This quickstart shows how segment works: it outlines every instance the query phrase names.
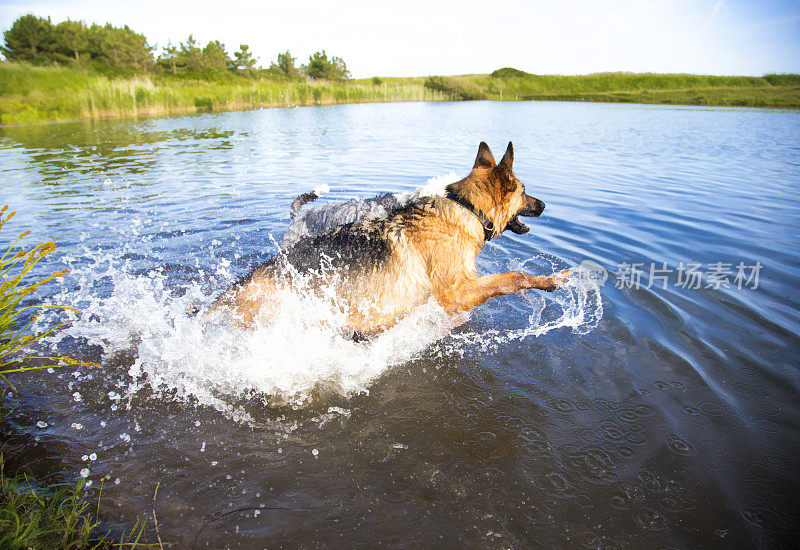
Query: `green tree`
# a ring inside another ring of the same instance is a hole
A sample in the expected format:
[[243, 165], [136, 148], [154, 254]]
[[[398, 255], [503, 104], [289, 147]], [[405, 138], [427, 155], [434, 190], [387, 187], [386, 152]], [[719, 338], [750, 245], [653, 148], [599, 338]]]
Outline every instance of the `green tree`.
[[192, 34], [190, 34], [186, 42], [180, 44], [180, 52], [178, 56], [179, 65], [186, 68], [187, 71], [197, 73], [202, 71], [202, 52]]
[[173, 75], [177, 75], [177, 65], [179, 53], [178, 48], [169, 42], [163, 50], [157, 61], [158, 65], [170, 70]]
[[252, 57], [252, 54], [249, 50], [249, 46], [245, 44], [240, 44], [240, 51], [236, 51], [234, 54], [233, 66], [233, 70], [241, 70], [249, 74], [253, 71], [255, 65], [256, 59]]
[[338, 80], [344, 80], [349, 78], [349, 72], [343, 59], [334, 56], [329, 60], [324, 50], [313, 53], [309, 58], [308, 64], [304, 66], [305, 74], [309, 77], [315, 79]]
[[275, 73], [289, 78], [290, 79], [295, 79], [300, 77], [300, 70], [295, 66], [296, 58], [292, 56], [288, 49], [286, 52], [277, 54], [277, 63], [272, 63], [270, 70]]
[[55, 40], [53, 26], [49, 19], [40, 18], [28, 13], [15, 20], [10, 29], [4, 32], [4, 45], [0, 49], [7, 60], [12, 61], [38, 63], [45, 63], [52, 62], [52, 53]]
[[218, 41], [210, 41], [202, 51], [202, 70], [215, 72], [227, 70], [232, 63], [225, 50], [224, 44]]
[[153, 64], [152, 53], [153, 48], [148, 45], [144, 35], [136, 33], [126, 25], [121, 28], [113, 27], [110, 23], [103, 26], [93, 25], [89, 29], [88, 35], [89, 39], [89, 52], [94, 60], [103, 66], [118, 70], [128, 69], [137, 72], [144, 72], [149, 70]]
[[76, 63], [80, 62], [81, 55], [88, 55], [89, 36], [87, 26], [81, 21], [73, 21], [69, 19], [60, 23], [55, 26], [55, 42], [58, 54], [64, 62], [73, 58]]

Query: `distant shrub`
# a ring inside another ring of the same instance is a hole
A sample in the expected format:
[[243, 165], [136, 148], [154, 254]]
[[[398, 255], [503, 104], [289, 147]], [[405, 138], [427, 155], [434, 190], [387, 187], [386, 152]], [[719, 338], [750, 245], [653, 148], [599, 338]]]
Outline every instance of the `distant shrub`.
[[466, 81], [459, 81], [454, 78], [438, 76], [432, 76], [425, 79], [425, 87], [431, 90], [444, 93], [456, 99], [467, 100], [477, 100], [486, 99], [486, 93], [477, 84]]
[[493, 71], [490, 75], [494, 78], [498, 78], [502, 79], [509, 78], [517, 78], [529, 76], [529, 73], [513, 68], [507, 67]]
[[301, 71], [295, 66], [296, 58], [292, 56], [289, 50], [285, 51], [287, 52], [279, 53], [277, 57], [277, 62], [273, 62], [268, 70], [275, 75], [291, 80], [293, 80], [301, 77]]
[[213, 102], [211, 98], [205, 97], [203, 98], [196, 98], [194, 102], [195, 106], [200, 110], [213, 110]]
[[373, 85], [378, 86], [383, 84], [383, 80], [377, 76], [376, 76], [372, 78], [372, 81]]
[[343, 59], [334, 56], [329, 59], [325, 51], [324, 50], [313, 53], [310, 57], [308, 64], [303, 67], [305, 75], [313, 79], [336, 80], [345, 80], [349, 78], [350, 74]]
[[764, 75], [764, 79], [772, 85], [778, 86], [782, 86], [793, 85], [800, 86], [800, 74], [793, 73], [775, 74], [773, 73]]

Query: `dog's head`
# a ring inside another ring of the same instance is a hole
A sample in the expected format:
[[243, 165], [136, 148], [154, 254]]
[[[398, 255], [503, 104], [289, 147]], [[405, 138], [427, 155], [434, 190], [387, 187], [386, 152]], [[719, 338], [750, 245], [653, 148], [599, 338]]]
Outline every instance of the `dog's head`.
[[468, 200], [493, 222], [496, 236], [508, 229], [518, 234], [526, 234], [530, 228], [520, 221], [519, 217], [539, 217], [546, 206], [542, 201], [526, 194], [524, 186], [513, 173], [513, 146], [510, 141], [506, 151], [499, 164], [496, 162], [486, 142], [481, 142], [473, 168], [467, 178], [449, 186], [448, 190]]

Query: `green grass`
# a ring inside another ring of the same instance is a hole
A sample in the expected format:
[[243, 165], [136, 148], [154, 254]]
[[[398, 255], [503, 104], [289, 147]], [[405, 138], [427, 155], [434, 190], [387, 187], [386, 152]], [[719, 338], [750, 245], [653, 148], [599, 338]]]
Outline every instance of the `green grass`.
[[[25, 356], [25, 350], [37, 341], [58, 329], [57, 327], [43, 333], [33, 334], [28, 331], [37, 318], [40, 311], [46, 307], [36, 304], [24, 306], [21, 303], [43, 285], [65, 274], [67, 270], [55, 272], [33, 283], [27, 281], [30, 273], [37, 263], [56, 248], [53, 242], [42, 243], [28, 250], [15, 248], [19, 241], [31, 232], [27, 231], [20, 234], [0, 257], [0, 381], [4, 382], [13, 389], [14, 387], [8, 379], [9, 374], [54, 366], [53, 362], [63, 364], [74, 364], [81, 363], [66, 357], [50, 356]], [[0, 230], [15, 215], [14, 211], [6, 214], [7, 206], [0, 208]], [[5, 391], [1, 386], [0, 391]]]
[[[39, 487], [25, 476], [6, 477], [4, 459], [0, 452], [0, 549], [53, 548], [107, 548], [113, 546], [137, 546], [145, 524], [133, 526], [132, 532], [135, 540], [126, 542], [124, 535], [116, 541], [98, 531], [97, 511], [90, 510], [90, 505], [83, 496], [83, 479], [74, 484]], [[54, 243], [44, 243], [28, 249], [18, 249], [17, 244], [30, 232], [26, 231], [19, 235], [0, 258], [0, 420], [4, 421], [8, 413], [3, 407], [2, 398], [7, 386], [16, 390], [9, 377], [17, 373], [66, 364], [93, 365], [58, 356], [28, 356], [25, 350], [46, 335], [58, 330], [58, 326], [42, 333], [32, 333], [30, 329], [38, 314], [45, 306], [34, 303], [27, 305], [41, 286], [63, 275], [66, 271], [58, 271], [31, 282], [31, 272], [38, 262], [55, 249]], [[7, 206], [0, 208], [0, 230], [14, 216], [13, 212], [6, 214]]]
[[800, 74], [753, 76], [717, 76], [674, 74], [603, 73], [577, 76], [535, 75], [509, 68], [501, 69], [489, 75], [436, 76], [424, 78], [388, 78], [380, 77], [342, 82], [305, 80], [295, 81], [273, 78], [252, 79], [225, 73], [206, 80], [160, 74], [115, 77], [63, 67], [40, 67], [0, 62], [0, 124], [22, 124], [69, 120], [137, 117], [286, 106], [326, 105], [339, 103], [462, 100], [556, 100], [795, 108], [800, 108]]
[[466, 87], [480, 91], [484, 99], [505, 100], [560, 100], [673, 104], [719, 106], [742, 106], [796, 108], [800, 107], [800, 74], [753, 76], [710, 76], [706, 75], [634, 73], [603, 73], [573, 76], [547, 75], [534, 75], [506, 67], [488, 75], [467, 75], [443, 78], [454, 88], [452, 94], [458, 95]]
[[55, 485], [45, 488], [37, 488], [25, 477], [6, 477], [3, 471], [3, 463], [0, 455], [0, 548], [11, 550], [38, 549], [116, 548], [137, 547], [144, 528], [144, 524], [138, 524], [131, 530], [132, 536], [127, 537], [123, 534], [117, 541], [99, 531], [99, 522], [95, 519], [96, 513], [82, 495], [83, 479], [72, 485]]
[[210, 81], [162, 76], [145, 76], [114, 78], [96, 74], [85, 74], [72, 69], [60, 67], [36, 67], [0, 62], [0, 124], [21, 124], [68, 120], [134, 117], [190, 113], [200, 111], [235, 110], [282, 106], [326, 105], [340, 103], [448, 100], [448, 95], [425, 87], [423, 79], [382, 79], [379, 85], [372, 79], [337, 82], [322, 81], [252, 80], [241, 77]]

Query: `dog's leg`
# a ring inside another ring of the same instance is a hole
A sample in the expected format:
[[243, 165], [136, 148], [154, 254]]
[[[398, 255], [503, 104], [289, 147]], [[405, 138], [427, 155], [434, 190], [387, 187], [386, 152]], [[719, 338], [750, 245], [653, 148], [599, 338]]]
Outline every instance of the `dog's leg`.
[[256, 320], [267, 320], [277, 315], [281, 305], [276, 298], [277, 288], [269, 279], [264, 279], [254, 275], [250, 280], [232, 287], [216, 299], [209, 309], [207, 315], [223, 311], [227, 312], [228, 318], [241, 328], [250, 328]]
[[491, 298], [509, 294], [526, 289], [535, 289], [547, 291], [553, 291], [566, 282], [569, 276], [569, 270], [565, 270], [549, 277], [528, 275], [517, 272], [511, 272], [487, 275], [467, 280], [453, 286], [438, 300], [448, 313], [455, 313], [468, 310], [483, 303]]

